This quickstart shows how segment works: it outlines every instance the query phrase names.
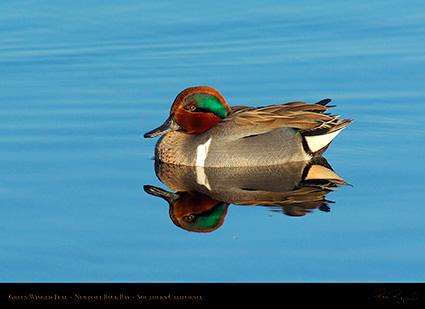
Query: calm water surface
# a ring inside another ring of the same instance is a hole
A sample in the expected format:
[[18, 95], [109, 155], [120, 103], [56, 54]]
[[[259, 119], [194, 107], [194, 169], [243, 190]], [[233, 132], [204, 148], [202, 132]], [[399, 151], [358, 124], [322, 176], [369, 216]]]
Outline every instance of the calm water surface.
[[[423, 136], [425, 85], [425, 6], [423, 1], [328, 1], [268, 1], [216, 1], [94, 2], [5, 1], [0, 6], [0, 173], [0, 282], [312, 282], [425, 281], [424, 143]], [[298, 100], [313, 102], [330, 97], [337, 106], [333, 112], [356, 120], [334, 140], [325, 157], [336, 173], [353, 186], [343, 186], [328, 194], [330, 212], [315, 209], [303, 216], [289, 216], [268, 207], [229, 205], [222, 226], [209, 233], [190, 232], [175, 225], [170, 218], [167, 201], [145, 193], [143, 186], [149, 185], [171, 190], [156, 177], [152, 156], [156, 139], [143, 139], [143, 134], [164, 122], [175, 97], [182, 89], [196, 85], [209, 85], [218, 88], [231, 105], [259, 106]]]

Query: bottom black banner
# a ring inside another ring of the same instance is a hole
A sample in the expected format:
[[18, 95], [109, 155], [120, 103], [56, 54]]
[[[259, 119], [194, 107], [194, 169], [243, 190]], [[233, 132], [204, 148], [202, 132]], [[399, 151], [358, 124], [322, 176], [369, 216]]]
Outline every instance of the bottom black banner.
[[266, 304], [288, 304], [292, 305], [305, 304], [332, 304], [347, 305], [388, 304], [399, 304], [424, 305], [425, 293], [425, 285], [409, 283], [270, 283], [1, 283], [0, 301], [10, 306], [17, 305], [45, 305], [49, 304], [58, 305], [110, 304], [129, 305], [190, 305], [251, 304], [259, 303]]

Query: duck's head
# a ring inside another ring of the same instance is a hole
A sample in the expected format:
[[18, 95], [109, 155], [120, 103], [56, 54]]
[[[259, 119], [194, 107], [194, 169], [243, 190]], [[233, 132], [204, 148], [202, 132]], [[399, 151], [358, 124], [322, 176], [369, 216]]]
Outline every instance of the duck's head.
[[214, 88], [206, 86], [197, 86], [188, 88], [179, 93], [175, 99], [171, 109], [169, 118], [159, 127], [144, 134], [145, 139], [158, 136], [177, 130], [181, 130], [189, 134], [199, 134], [204, 132], [213, 127], [228, 115], [232, 111], [221, 94]]

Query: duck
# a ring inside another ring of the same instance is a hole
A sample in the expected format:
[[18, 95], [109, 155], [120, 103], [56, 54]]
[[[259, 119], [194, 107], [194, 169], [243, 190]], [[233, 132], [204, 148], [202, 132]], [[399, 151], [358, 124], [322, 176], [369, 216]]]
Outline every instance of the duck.
[[230, 107], [221, 93], [213, 87], [207, 86], [188, 87], [179, 93], [172, 104], [169, 116], [162, 125], [144, 134], [145, 138], [160, 137], [155, 146], [155, 160], [170, 164], [200, 167], [229, 167], [262, 166], [276, 165], [300, 161], [308, 161], [318, 155], [322, 155], [334, 138], [354, 120], [352, 119], [339, 119], [339, 115], [332, 115], [326, 111], [335, 106], [329, 106], [330, 99], [325, 99], [315, 103], [309, 103], [298, 101], [259, 107], [239, 106]]

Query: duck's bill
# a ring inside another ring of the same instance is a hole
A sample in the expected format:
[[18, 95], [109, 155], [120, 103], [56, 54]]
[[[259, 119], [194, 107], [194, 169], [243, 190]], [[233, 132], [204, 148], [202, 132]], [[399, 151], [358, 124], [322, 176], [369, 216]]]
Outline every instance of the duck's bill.
[[171, 115], [162, 125], [157, 128], [146, 133], [144, 135], [145, 138], [151, 138], [166, 134], [166, 133], [174, 131], [181, 129], [181, 126], [175, 121], [174, 116], [175, 115]]
[[144, 188], [145, 192], [154, 196], [160, 197], [162, 198], [171, 204], [173, 204], [176, 200], [180, 198], [181, 196], [177, 193], [170, 192], [160, 188], [153, 186], [148, 185], [144, 185]]

